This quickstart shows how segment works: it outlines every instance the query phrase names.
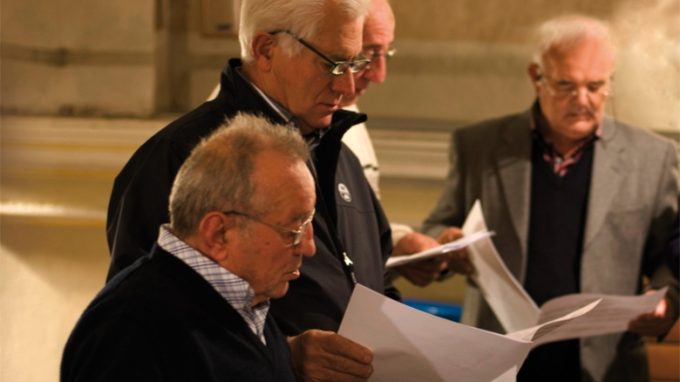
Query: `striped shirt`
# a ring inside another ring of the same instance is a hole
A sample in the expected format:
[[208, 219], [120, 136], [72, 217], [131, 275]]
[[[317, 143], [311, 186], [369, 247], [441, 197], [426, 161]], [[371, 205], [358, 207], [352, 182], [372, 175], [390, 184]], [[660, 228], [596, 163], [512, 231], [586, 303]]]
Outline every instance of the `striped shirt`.
[[253, 333], [266, 345], [264, 334], [264, 326], [270, 303], [266, 301], [253, 307], [251, 303], [254, 297], [254, 292], [247, 282], [227, 270], [185, 243], [170, 232], [169, 227], [165, 225], [160, 228], [158, 240], [158, 245], [166, 251], [181, 260], [200, 275], [239, 313]]

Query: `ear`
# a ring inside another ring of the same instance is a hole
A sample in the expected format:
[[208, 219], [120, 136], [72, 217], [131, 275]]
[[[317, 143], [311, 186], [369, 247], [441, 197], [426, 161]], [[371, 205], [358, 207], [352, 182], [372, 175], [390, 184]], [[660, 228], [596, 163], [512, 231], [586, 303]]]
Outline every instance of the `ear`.
[[277, 39], [272, 35], [268, 33], [259, 33], [254, 38], [252, 42], [252, 48], [255, 62], [259, 69], [266, 72], [270, 71], [272, 67], [272, 63], [275, 52], [275, 49], [278, 43]]
[[541, 70], [541, 69], [537, 63], [532, 63], [528, 65], [527, 71], [529, 76], [531, 80], [533, 86], [537, 94], [540, 86], [540, 81], [542, 78], [543, 74]]
[[210, 212], [203, 217], [199, 223], [198, 234], [200, 238], [203, 253], [208, 257], [217, 262], [221, 262], [228, 257], [229, 249], [229, 235], [233, 234], [235, 225], [234, 218], [218, 212]]

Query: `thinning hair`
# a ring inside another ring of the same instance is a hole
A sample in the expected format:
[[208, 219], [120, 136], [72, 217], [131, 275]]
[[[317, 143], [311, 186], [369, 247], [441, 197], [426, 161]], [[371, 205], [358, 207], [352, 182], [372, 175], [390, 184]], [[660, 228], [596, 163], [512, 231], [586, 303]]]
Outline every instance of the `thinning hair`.
[[[287, 30], [305, 39], [309, 39], [319, 32], [321, 24], [331, 17], [338, 17], [345, 16], [350, 19], [365, 18], [370, 8], [370, 0], [243, 0], [240, 12], [239, 38], [241, 49], [241, 57], [244, 62], [251, 62], [254, 58], [252, 47], [254, 37], [259, 33], [268, 33], [278, 30]], [[280, 43], [284, 51], [291, 56], [296, 54], [303, 48], [291, 39], [284, 39]], [[343, 15], [327, 15], [327, 8], [330, 3], [335, 3]]]
[[549, 20], [541, 24], [537, 29], [535, 33], [535, 48], [532, 58], [532, 62], [544, 68], [543, 56], [550, 50], [555, 47], [563, 47], [567, 48], [578, 45], [586, 39], [592, 38], [603, 42], [609, 48], [613, 59], [615, 52], [611, 37], [608, 23], [598, 19], [582, 15], [572, 14], [557, 17]]
[[184, 238], [196, 232], [199, 224], [204, 215], [209, 212], [229, 209], [250, 210], [255, 190], [251, 177], [255, 170], [254, 163], [257, 156], [264, 151], [274, 151], [294, 161], [307, 161], [309, 157], [308, 146], [294, 127], [274, 124], [262, 117], [245, 114], [238, 114], [233, 119], [225, 121], [217, 130], [198, 144], [181, 167], [174, 181], [169, 201], [170, 227], [179, 238]]

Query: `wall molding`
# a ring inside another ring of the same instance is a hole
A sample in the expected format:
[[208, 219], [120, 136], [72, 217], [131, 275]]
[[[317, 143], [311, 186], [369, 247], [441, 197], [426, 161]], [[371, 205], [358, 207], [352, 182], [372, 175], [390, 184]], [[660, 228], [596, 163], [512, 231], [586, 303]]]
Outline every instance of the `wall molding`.
[[[174, 116], [153, 119], [111, 118], [72, 118], [25, 116], [1, 116], [0, 120], [2, 173], [20, 174], [24, 173], [101, 174], [108, 176], [117, 174], [133, 153], [141, 144], [172, 120]], [[440, 180], [444, 178], [448, 169], [448, 149], [451, 131], [467, 123], [460, 121], [448, 121], [409, 119], [371, 118], [369, 123], [371, 135], [380, 164], [381, 172], [386, 178]], [[680, 143], [680, 132], [662, 132], [662, 134]]]

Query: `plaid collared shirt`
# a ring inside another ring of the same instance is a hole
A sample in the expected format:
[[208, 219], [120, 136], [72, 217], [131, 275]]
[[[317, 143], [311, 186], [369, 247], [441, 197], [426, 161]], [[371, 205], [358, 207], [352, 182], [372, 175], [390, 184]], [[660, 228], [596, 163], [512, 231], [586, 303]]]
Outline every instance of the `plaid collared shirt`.
[[554, 173], [563, 178], [568, 172], [570, 168], [580, 160], [586, 148], [593, 144], [596, 140], [600, 138], [602, 134], [602, 130], [601, 125], [597, 127], [595, 131], [588, 137], [580, 142], [569, 157], [565, 157], [556, 151], [552, 143], [546, 140], [542, 132], [547, 128], [547, 123], [541, 113], [539, 104], [536, 102], [532, 108], [531, 117], [531, 124], [532, 134], [542, 151], [542, 158], [551, 166]]
[[219, 265], [182, 241], [169, 231], [168, 227], [164, 225], [160, 229], [158, 240], [158, 245], [163, 249], [181, 260], [199, 274], [240, 314], [254, 334], [266, 345], [263, 329], [270, 304], [266, 301], [254, 307], [250, 304], [254, 296], [254, 292], [247, 282]]

